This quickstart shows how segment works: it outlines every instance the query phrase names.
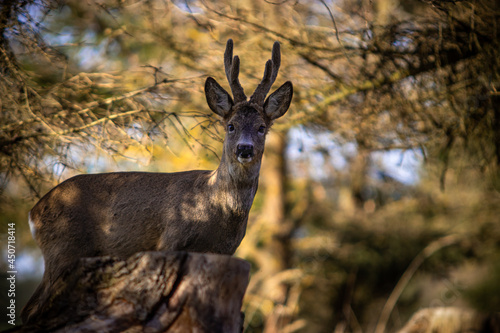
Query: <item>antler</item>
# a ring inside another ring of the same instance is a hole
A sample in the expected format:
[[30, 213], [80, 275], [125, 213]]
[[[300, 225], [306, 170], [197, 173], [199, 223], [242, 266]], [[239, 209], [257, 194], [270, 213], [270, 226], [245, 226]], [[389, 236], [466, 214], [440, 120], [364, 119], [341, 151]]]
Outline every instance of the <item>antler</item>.
[[233, 96], [235, 104], [248, 100], [241, 85], [238, 78], [239, 72], [239, 65], [240, 63], [238, 55], [233, 57], [233, 43], [232, 39], [229, 39], [226, 45], [226, 49], [224, 55], [224, 63], [226, 76], [230, 86]]
[[264, 103], [265, 98], [267, 94], [270, 90], [273, 84], [277, 77], [281, 62], [280, 45], [277, 41], [273, 44], [272, 55], [272, 59], [267, 61], [266, 64], [263, 78], [261, 82], [258, 86], [253, 94], [250, 98], [250, 102], [260, 105]]

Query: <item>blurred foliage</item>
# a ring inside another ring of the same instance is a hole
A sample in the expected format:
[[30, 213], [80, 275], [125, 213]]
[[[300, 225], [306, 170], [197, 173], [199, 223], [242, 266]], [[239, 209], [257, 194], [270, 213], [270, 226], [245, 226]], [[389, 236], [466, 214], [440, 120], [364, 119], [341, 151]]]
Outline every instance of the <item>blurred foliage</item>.
[[[494, 0], [474, 1], [322, 1], [257, 1], [5, 0], [0, 4], [0, 231], [5, 232], [7, 222], [16, 222], [18, 254], [35, 247], [26, 225], [27, 210], [53, 185], [77, 173], [135, 169], [158, 171], [216, 168], [224, 133], [206, 104], [202, 86], [207, 75], [225, 83], [222, 59], [225, 41], [232, 37], [242, 62], [240, 80], [248, 92], [259, 82], [274, 39], [282, 43], [282, 65], [276, 86], [289, 79], [294, 83], [294, 99], [289, 113], [277, 123], [268, 139], [259, 190], [252, 209], [247, 235], [236, 254], [252, 263], [252, 275], [245, 301], [245, 332], [380, 332], [397, 330], [419, 307], [450, 306], [474, 307], [483, 311], [499, 311], [498, 291], [500, 244], [500, 138], [498, 5]], [[415, 182], [403, 182], [381, 168], [374, 153], [412, 153], [420, 159]], [[308, 136], [322, 142], [310, 145]]]
[[498, 282], [500, 278], [500, 266], [498, 260], [494, 261], [493, 260], [485, 277], [483, 277], [479, 283], [466, 290], [465, 296], [476, 308], [486, 312], [493, 311], [500, 312], [500, 286]]

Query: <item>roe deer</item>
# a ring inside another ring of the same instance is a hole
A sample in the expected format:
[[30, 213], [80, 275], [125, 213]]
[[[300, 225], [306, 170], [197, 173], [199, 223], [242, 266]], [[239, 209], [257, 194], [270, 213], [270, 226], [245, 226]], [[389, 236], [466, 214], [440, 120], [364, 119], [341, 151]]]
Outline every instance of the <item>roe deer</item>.
[[272, 51], [272, 59], [267, 61], [262, 81], [248, 101], [239, 80], [239, 56], [233, 57], [233, 42], [229, 38], [224, 55], [225, 73], [231, 89], [233, 98], [212, 78], [208, 77], [205, 84], [205, 93], [208, 105], [212, 111], [221, 117], [226, 130], [220, 164], [215, 171], [198, 170], [174, 173], [119, 172], [113, 173], [79, 175], [64, 181], [49, 192], [30, 211], [29, 222], [32, 233], [44, 256], [45, 270], [42, 281], [20, 315], [24, 322], [36, 322], [37, 312], [49, 295], [51, 284], [64, 272], [73, 268], [80, 258], [106, 255], [125, 258], [137, 252], [161, 250], [206, 252], [232, 255], [244, 237], [249, 213], [258, 185], [258, 181], [266, 134], [274, 120], [284, 115], [290, 105], [293, 93], [292, 82], [286, 82], [265, 100], [277, 76], [281, 60], [279, 43], [275, 41]]

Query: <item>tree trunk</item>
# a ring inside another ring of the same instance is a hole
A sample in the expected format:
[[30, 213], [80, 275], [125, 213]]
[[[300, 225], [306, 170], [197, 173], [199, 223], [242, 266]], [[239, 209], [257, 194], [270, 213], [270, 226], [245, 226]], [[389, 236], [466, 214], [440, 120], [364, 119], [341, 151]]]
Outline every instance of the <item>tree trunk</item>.
[[[262, 172], [266, 178], [264, 190], [266, 199], [263, 205], [263, 215], [266, 216], [266, 221], [272, 229], [272, 237], [268, 248], [274, 257], [273, 262], [275, 266], [270, 274], [274, 274], [290, 268], [291, 253], [290, 252], [290, 236], [293, 226], [286, 216], [286, 190], [287, 182], [285, 153], [286, 147], [286, 133], [276, 133], [272, 132], [268, 136], [266, 147], [265, 162], [262, 167]], [[285, 301], [283, 296], [281, 302]]]
[[248, 282], [250, 264], [244, 261], [230, 256], [181, 252], [141, 252], [125, 260], [108, 257], [85, 258], [81, 260], [79, 267], [56, 281], [52, 289], [52, 296], [37, 314], [36, 324], [25, 325], [13, 330], [19, 332], [42, 331], [66, 332], [240, 332], [242, 327], [242, 316], [240, 312], [242, 301]]
[[[263, 214], [270, 229], [271, 237], [266, 245], [270, 263], [265, 268], [269, 277], [276, 277], [280, 272], [284, 272], [291, 267], [291, 249], [290, 240], [293, 229], [293, 222], [287, 217], [286, 206], [286, 188], [287, 184], [286, 161], [285, 153], [286, 149], [286, 133], [279, 133], [271, 132], [267, 138], [265, 159], [262, 169], [262, 173], [265, 178], [265, 186], [264, 190], [266, 199], [263, 205]], [[284, 331], [286, 326], [291, 323], [293, 309], [295, 308], [296, 304], [291, 307], [288, 306], [289, 285], [282, 282], [276, 283], [276, 279], [270, 279], [274, 285], [267, 288], [273, 290], [271, 295], [267, 295], [272, 299], [275, 304], [273, 312], [267, 317], [263, 332], [266, 333], [273, 333]]]

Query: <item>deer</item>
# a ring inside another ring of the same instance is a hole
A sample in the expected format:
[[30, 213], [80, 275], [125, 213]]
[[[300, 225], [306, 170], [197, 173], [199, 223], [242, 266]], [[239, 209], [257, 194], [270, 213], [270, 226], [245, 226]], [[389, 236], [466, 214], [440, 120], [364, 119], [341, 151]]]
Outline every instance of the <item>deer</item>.
[[207, 77], [204, 88], [207, 103], [212, 112], [219, 116], [225, 131], [221, 159], [216, 170], [196, 170], [172, 173], [122, 172], [77, 175], [62, 182], [42, 197], [29, 213], [29, 225], [34, 239], [41, 250], [44, 260], [45, 270], [40, 284], [22, 311], [21, 316], [24, 323], [36, 322], [36, 314], [50, 293], [50, 286], [65, 273], [73, 269], [80, 259], [86, 257], [109, 256], [126, 259], [137, 252], [148, 251], [186, 251], [233, 255], [244, 237], [251, 207], [258, 187], [259, 176], [266, 136], [273, 122], [285, 114], [289, 108], [293, 94], [293, 84], [288, 80], [265, 99], [277, 77], [281, 62], [280, 43], [275, 41], [272, 50], [272, 58], [266, 62], [263, 78], [248, 100], [239, 81], [240, 60], [237, 55], [233, 57], [233, 41], [228, 39], [224, 55], [225, 72], [233, 97], [212, 77]]

